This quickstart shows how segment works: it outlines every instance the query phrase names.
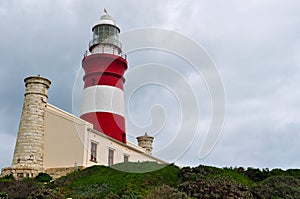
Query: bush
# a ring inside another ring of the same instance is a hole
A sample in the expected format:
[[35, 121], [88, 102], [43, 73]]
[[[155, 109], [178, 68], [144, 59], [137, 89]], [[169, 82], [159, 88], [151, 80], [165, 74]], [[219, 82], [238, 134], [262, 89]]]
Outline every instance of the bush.
[[24, 180], [8, 181], [4, 182], [0, 182], [0, 191], [7, 193], [9, 198], [13, 199], [14, 198], [22, 199], [23, 197], [24, 199], [28, 196], [35, 190], [39, 188], [41, 186], [40, 183], [30, 179], [22, 179]]
[[245, 175], [251, 180], [255, 182], [257, 182], [261, 181], [269, 176], [269, 174], [265, 172], [262, 172], [260, 169], [256, 168], [248, 167], [246, 171], [245, 170]]
[[65, 196], [58, 191], [54, 190], [51, 189], [46, 187], [42, 187], [42, 188], [37, 189], [32, 192], [31, 193], [26, 199], [62, 199], [66, 198]]
[[163, 186], [157, 187], [149, 192], [145, 198], [148, 199], [154, 199], [152, 198], [159, 199], [172, 199], [177, 198], [186, 199], [188, 198], [187, 194], [167, 185], [163, 185], [165, 184], [161, 185]]
[[49, 174], [45, 173], [40, 173], [35, 177], [35, 181], [36, 180], [40, 182], [49, 182], [53, 179], [52, 178]]
[[233, 179], [232, 177], [228, 176], [215, 176], [206, 179], [202, 179], [195, 181], [187, 181], [182, 183], [178, 185], [178, 190], [186, 193], [188, 197], [201, 198], [223, 198], [225, 195], [225, 198], [245, 198], [249, 199], [253, 197], [248, 186], [241, 184]]
[[14, 180], [15, 179], [12, 174], [8, 174], [10, 175], [6, 175], [1, 178], [0, 179], [7, 180]]
[[0, 199], [8, 199], [8, 194], [5, 192], [0, 192]]
[[72, 187], [70, 191], [71, 191], [71, 195], [81, 198], [96, 198], [94, 199], [101, 198], [105, 198], [106, 195], [110, 194], [111, 190], [111, 187], [107, 184], [100, 184], [94, 183], [96, 184], [89, 184]]
[[300, 194], [300, 180], [291, 176], [285, 176], [287, 175], [283, 176], [273, 176], [268, 178], [252, 188], [252, 193], [259, 198], [299, 198]]

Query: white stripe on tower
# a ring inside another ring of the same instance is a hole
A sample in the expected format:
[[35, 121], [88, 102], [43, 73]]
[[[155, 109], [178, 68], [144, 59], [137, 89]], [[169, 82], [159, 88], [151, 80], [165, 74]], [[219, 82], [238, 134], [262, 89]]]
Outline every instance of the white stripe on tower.
[[83, 98], [81, 110], [81, 115], [88, 113], [97, 112], [107, 112], [120, 115], [124, 117], [125, 113], [124, 106], [124, 92], [120, 89], [116, 87], [104, 85], [94, 85], [96, 86], [91, 86], [84, 89], [83, 94]]

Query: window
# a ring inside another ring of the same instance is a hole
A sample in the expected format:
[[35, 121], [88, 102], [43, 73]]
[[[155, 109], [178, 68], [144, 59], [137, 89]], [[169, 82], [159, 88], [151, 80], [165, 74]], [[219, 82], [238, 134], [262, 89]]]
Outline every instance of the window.
[[124, 155], [124, 162], [128, 162], [129, 160], [129, 156], [128, 155]]
[[109, 149], [108, 153], [109, 151], [108, 156], [108, 166], [112, 166], [113, 164], [114, 154], [114, 150], [110, 149]]
[[125, 138], [126, 140], [126, 136], [125, 133], [122, 133], [122, 142], [125, 143], [126, 142]]
[[90, 161], [97, 162], [97, 158], [96, 160], [97, 154], [97, 144], [93, 142], [91, 142], [91, 154]]

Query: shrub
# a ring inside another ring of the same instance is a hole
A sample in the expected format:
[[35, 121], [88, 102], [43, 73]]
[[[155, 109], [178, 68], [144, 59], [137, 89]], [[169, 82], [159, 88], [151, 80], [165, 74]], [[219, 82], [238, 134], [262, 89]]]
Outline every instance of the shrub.
[[35, 181], [36, 180], [40, 182], [49, 182], [53, 179], [52, 178], [49, 174], [45, 173], [40, 173], [35, 177]]
[[42, 188], [37, 189], [32, 192], [31, 193], [26, 199], [64, 199], [65, 197], [64, 195], [59, 192], [46, 187], [42, 187]]
[[24, 179], [22, 180], [10, 181], [4, 182], [0, 182], [0, 191], [7, 193], [9, 198], [16, 198], [20, 199], [25, 198], [31, 194], [32, 192], [40, 187], [40, 183], [30, 179]]
[[149, 192], [145, 198], [148, 199], [154, 199], [152, 198], [159, 199], [172, 199], [176, 198], [187, 199], [188, 197], [186, 193], [182, 192], [175, 188], [163, 184], [162, 186], [158, 187], [157, 187]]
[[273, 176], [268, 178], [252, 188], [252, 193], [259, 198], [299, 198], [300, 194], [300, 180], [291, 176], [287, 176], [285, 175], [283, 176]]
[[14, 180], [15, 179], [12, 174], [8, 174], [10, 175], [6, 175], [1, 178], [1, 179], [6, 180]]
[[5, 192], [0, 192], [0, 199], [8, 199], [8, 194]]

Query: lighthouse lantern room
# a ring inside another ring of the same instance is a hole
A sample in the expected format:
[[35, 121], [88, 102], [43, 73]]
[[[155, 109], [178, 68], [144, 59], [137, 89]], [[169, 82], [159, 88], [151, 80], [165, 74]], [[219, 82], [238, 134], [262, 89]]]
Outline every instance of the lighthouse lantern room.
[[90, 41], [89, 46], [89, 51], [92, 53], [108, 53], [113, 54], [120, 55], [122, 51], [121, 50], [122, 47], [120, 42], [119, 41], [119, 36], [120, 30], [117, 26], [113, 18], [109, 15], [107, 13], [101, 17], [99, 21], [92, 27], [93, 35], [93, 39]]

